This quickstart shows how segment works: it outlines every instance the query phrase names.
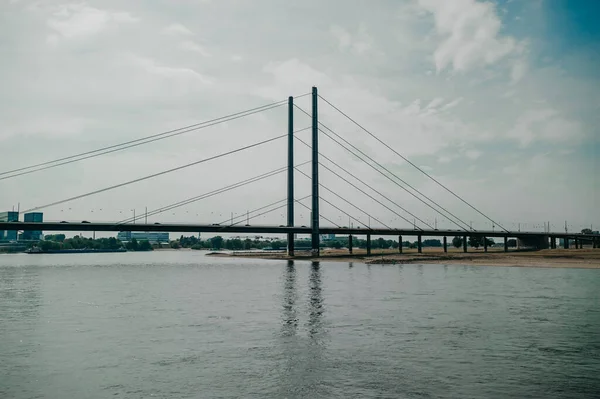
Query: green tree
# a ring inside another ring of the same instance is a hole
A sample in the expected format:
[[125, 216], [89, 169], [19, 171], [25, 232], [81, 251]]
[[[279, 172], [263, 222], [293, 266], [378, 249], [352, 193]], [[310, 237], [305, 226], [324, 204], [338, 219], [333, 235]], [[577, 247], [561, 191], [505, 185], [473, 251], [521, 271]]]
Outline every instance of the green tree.
[[139, 251], [151, 251], [154, 249], [148, 240], [143, 240], [141, 241], [140, 242], [138, 248]]
[[463, 238], [459, 236], [455, 236], [452, 241], [452, 245], [456, 248], [460, 248], [463, 244]]
[[134, 237], [132, 240], [127, 243], [126, 247], [128, 250], [137, 251], [138, 249], [138, 243], [136, 239]]
[[426, 247], [441, 247], [442, 245], [441, 241], [438, 239], [427, 239], [423, 241], [423, 246]]
[[224, 239], [220, 236], [215, 236], [217, 237], [212, 237], [210, 240], [211, 243], [211, 247], [218, 250], [222, 248], [223, 248], [224, 243]]
[[470, 236], [468, 242], [469, 245], [474, 248], [478, 249], [482, 244], [482, 238], [477, 236]]
[[510, 239], [508, 240], [507, 241], [507, 246], [510, 247], [517, 247], [517, 240], [515, 239]]
[[592, 230], [588, 228], [585, 228], [581, 230], [581, 233], [584, 234], [593, 234]]

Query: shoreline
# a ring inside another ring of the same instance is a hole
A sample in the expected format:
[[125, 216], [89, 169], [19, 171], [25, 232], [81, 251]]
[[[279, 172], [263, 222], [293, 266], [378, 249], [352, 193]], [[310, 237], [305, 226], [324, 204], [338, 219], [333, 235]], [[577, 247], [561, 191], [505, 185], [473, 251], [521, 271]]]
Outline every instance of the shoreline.
[[459, 252], [452, 252], [444, 253], [440, 251], [425, 252], [421, 254], [408, 252], [403, 254], [389, 252], [385, 252], [368, 256], [364, 253], [351, 255], [344, 251], [323, 251], [321, 256], [314, 257], [307, 253], [291, 257], [284, 253], [254, 253], [250, 252], [226, 253], [213, 252], [205, 256], [275, 260], [295, 260], [341, 262], [350, 262], [386, 265], [414, 264], [466, 265], [479, 266], [524, 267], [547, 268], [567, 268], [600, 269], [600, 249], [556, 249], [552, 250], [526, 251], [513, 251], [508, 253], [497, 251], [484, 252], [480, 251], [467, 253]]

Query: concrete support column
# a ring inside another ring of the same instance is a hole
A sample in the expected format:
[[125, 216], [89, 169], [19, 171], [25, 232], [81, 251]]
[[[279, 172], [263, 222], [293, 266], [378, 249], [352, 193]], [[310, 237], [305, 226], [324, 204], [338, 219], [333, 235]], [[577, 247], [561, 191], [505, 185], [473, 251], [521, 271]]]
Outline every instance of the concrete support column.
[[578, 249], [579, 247], [579, 239], [575, 238], [574, 242], [575, 244], [575, 249]]
[[399, 245], [399, 253], [402, 253], [403, 251], [402, 240], [402, 236], [400, 235], [398, 239]]
[[367, 234], [367, 255], [371, 255], [371, 235], [369, 234]]
[[506, 235], [504, 238], [504, 252], [508, 252], [508, 238]]
[[353, 239], [352, 235], [349, 235], [349, 239], [348, 244], [349, 253], [352, 254], [353, 252]]
[[569, 249], [569, 239], [565, 237], [563, 241], [564, 243], [564, 249]]
[[447, 250], [447, 238], [445, 235], [443, 238], [443, 249], [444, 253], [445, 253], [449, 252]]
[[597, 249], [598, 247], [597, 239], [595, 237], [593, 240], [593, 249]]
[[555, 237], [551, 237], [551, 244], [550, 242], [551, 249], [556, 249], [556, 239]]
[[484, 252], [487, 252], [488, 250], [487, 240], [485, 236], [483, 238]]
[[418, 235], [418, 241], [417, 239], [418, 249], [418, 253], [422, 253], [422, 236], [420, 235]]
[[467, 236], [463, 236], [463, 252], [467, 253]]

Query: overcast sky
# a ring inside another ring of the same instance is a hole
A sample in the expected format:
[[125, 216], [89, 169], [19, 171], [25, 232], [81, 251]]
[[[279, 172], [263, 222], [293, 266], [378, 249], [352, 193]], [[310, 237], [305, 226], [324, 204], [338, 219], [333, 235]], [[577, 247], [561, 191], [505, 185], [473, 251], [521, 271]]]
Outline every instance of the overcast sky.
[[[597, 1], [425, 0], [351, 1], [199, 0], [109, 0], [80, 2], [17, 0], [2, 0], [0, 7], [0, 172], [131, 140], [307, 93], [316, 84], [319, 92], [405, 156], [508, 229], [542, 230], [546, 220], [559, 232], [567, 219], [571, 230], [600, 225], [600, 163], [600, 30], [595, 21], [599, 8]], [[286, 108], [280, 108], [162, 141], [36, 173], [0, 181], [0, 210], [28, 209], [188, 163], [286, 133]], [[254, 149], [129, 186], [43, 210], [46, 220], [115, 220], [180, 201], [286, 165], [286, 140], [280, 140]], [[319, 120], [477, 229], [492, 228], [491, 224], [321, 102]], [[286, 176], [281, 175], [150, 218], [150, 222], [219, 222], [286, 197]], [[458, 228], [322, 135], [320, 151], [419, 217], [439, 227]], [[322, 184], [391, 227], [406, 227], [410, 224], [321, 168]], [[322, 188], [322, 197], [368, 224], [368, 217]], [[322, 200], [322, 214], [340, 225], [348, 225], [348, 217]], [[285, 224], [285, 209], [251, 221], [255, 224]], [[297, 172], [296, 198], [310, 195], [310, 181]], [[296, 223], [309, 225], [309, 211], [297, 204]], [[311, 153], [297, 141], [296, 163], [307, 161]], [[309, 127], [310, 120], [297, 110], [295, 128]], [[310, 97], [302, 97], [296, 103], [310, 112]], [[410, 221], [414, 218], [382, 199], [380, 200]], [[310, 141], [310, 130], [297, 135]]]

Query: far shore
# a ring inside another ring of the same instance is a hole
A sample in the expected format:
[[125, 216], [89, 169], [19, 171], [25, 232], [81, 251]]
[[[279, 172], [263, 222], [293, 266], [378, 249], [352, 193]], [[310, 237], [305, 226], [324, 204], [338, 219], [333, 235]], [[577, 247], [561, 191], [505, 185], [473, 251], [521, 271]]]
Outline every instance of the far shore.
[[373, 251], [368, 257], [365, 250], [358, 250], [352, 255], [343, 250], [322, 250], [320, 257], [313, 257], [309, 252], [298, 252], [295, 257], [289, 257], [286, 253], [280, 252], [273, 253], [265, 252], [238, 252], [224, 253], [214, 252], [207, 255], [208, 256], [251, 258], [281, 260], [297, 260], [347, 262], [354, 262], [370, 264], [432, 264], [519, 267], [558, 268], [573, 268], [600, 269], [600, 249], [583, 248], [585, 249], [561, 249], [530, 251], [511, 251], [506, 253], [502, 251], [494, 250], [487, 253], [480, 249], [465, 253], [461, 251], [450, 251], [446, 253], [437, 249], [429, 249], [420, 254], [414, 250], [404, 250], [401, 255], [397, 250], [383, 250]]

